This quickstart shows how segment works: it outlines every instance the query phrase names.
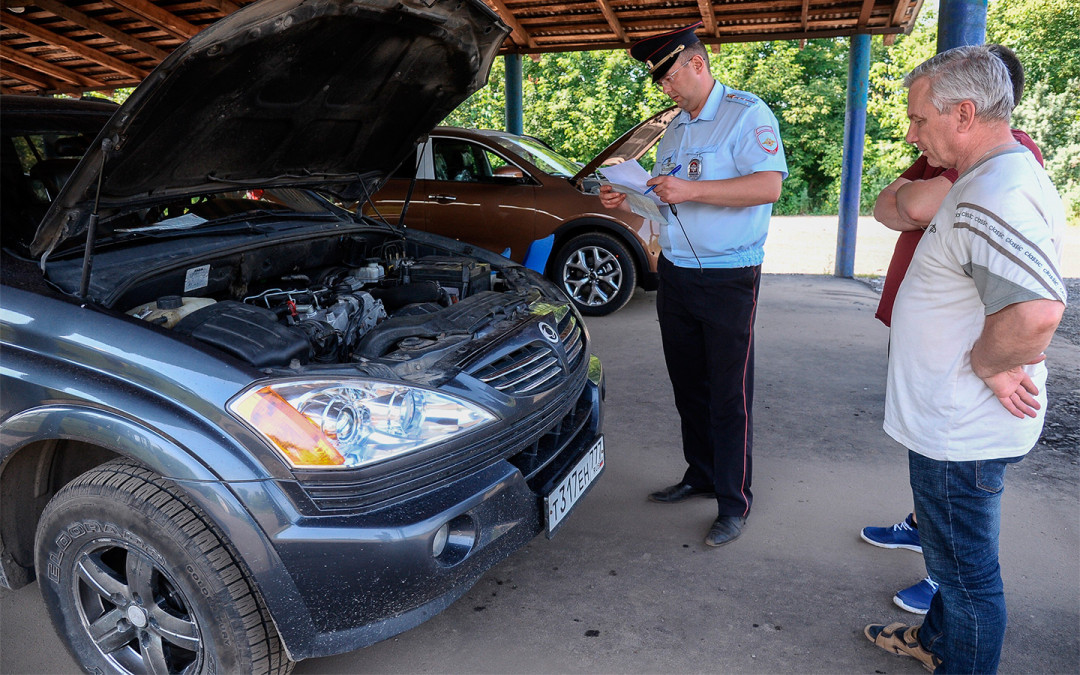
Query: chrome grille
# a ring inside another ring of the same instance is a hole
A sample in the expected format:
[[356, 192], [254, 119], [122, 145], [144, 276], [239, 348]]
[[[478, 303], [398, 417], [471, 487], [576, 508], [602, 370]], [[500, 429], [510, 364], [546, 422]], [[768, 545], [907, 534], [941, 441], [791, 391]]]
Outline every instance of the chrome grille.
[[534, 393], [545, 384], [563, 372], [556, 356], [548, 346], [537, 340], [485, 366], [474, 374], [477, 378], [500, 391], [515, 394]]
[[567, 363], [569, 369], [573, 370], [580, 362], [584, 346], [583, 341], [583, 333], [572, 313], [567, 313], [566, 318], [560, 328], [560, 339], [563, 345]]
[[[559, 376], [565, 372], [551, 344], [540, 340], [536, 340], [469, 373], [502, 392], [512, 395], [528, 395], [541, 392], [548, 386], [554, 386]], [[572, 371], [580, 364], [584, 351], [583, 331], [572, 313], [567, 312], [558, 328], [558, 336], [566, 357], [566, 370]]]

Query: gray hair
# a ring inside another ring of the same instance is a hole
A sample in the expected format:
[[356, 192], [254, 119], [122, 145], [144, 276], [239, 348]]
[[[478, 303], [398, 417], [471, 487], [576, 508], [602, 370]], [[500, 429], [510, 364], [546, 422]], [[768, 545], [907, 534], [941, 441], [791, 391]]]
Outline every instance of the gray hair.
[[976, 117], [986, 120], [1009, 120], [1014, 105], [1013, 86], [1008, 70], [1000, 58], [985, 46], [962, 46], [940, 53], [916, 67], [905, 77], [904, 86], [910, 88], [915, 81], [924, 78], [929, 78], [929, 100], [939, 112], [944, 113], [960, 102], [969, 100], [974, 103]]

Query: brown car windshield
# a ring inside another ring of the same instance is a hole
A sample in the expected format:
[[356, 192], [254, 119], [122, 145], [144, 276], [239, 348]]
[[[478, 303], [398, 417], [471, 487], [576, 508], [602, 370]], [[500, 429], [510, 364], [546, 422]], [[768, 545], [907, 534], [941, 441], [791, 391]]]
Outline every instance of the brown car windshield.
[[544, 172], [556, 176], [569, 178], [576, 174], [581, 167], [538, 141], [527, 137], [500, 135], [493, 138], [497, 143], [525, 159]]

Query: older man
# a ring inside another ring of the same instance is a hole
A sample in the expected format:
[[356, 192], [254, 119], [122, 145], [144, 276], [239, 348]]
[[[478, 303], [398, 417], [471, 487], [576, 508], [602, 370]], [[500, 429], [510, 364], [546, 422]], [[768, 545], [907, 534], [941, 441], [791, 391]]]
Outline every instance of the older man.
[[920, 241], [894, 306], [884, 431], [909, 449], [909, 472], [927, 571], [941, 585], [921, 626], [871, 624], [864, 629], [868, 639], [892, 653], [911, 655], [936, 672], [985, 673], [997, 670], [1007, 617], [998, 558], [1000, 499], [1007, 465], [1021, 460], [1036, 442], [1043, 426], [1046, 371], [1043, 355], [1064, 310], [1067, 295], [1059, 270], [1065, 216], [1060, 198], [1034, 156], [1014, 139], [1008, 126], [1014, 99], [1009, 75], [1001, 60], [985, 47], [968, 46], [945, 51], [917, 67], [907, 76], [909, 129], [907, 140], [917, 145], [932, 165], [956, 168], [960, 174]]

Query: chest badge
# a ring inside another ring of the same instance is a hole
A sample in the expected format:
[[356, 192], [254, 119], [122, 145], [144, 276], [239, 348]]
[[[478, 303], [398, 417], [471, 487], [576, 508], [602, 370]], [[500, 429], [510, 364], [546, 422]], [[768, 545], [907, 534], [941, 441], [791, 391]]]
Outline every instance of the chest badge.
[[699, 156], [690, 159], [687, 169], [687, 176], [689, 180], [699, 180], [702, 172], [702, 158]]

